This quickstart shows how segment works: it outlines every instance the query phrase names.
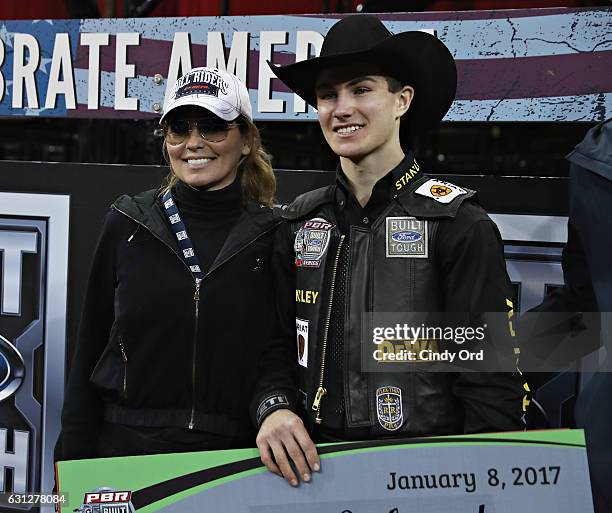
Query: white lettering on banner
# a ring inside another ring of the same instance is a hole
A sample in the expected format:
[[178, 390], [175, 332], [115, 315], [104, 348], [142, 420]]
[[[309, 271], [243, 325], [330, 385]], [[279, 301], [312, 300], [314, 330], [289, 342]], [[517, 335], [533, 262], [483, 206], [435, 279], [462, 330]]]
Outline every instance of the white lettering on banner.
[[249, 45], [249, 32], [240, 31], [233, 34], [229, 55], [226, 63], [225, 56], [225, 49], [224, 36], [222, 32], [209, 32], [207, 42], [207, 51], [206, 66], [223, 69], [237, 76], [243, 83], [247, 84], [247, 69]]
[[9, 468], [13, 470], [13, 482], [12, 491], [16, 493], [25, 493], [27, 490], [27, 481], [29, 454], [29, 433], [24, 431], [14, 430], [13, 443], [13, 449], [10, 453], [7, 449], [7, 434], [8, 430], [0, 427], [0, 492], [6, 490], [4, 479], [6, 474], [6, 469]]
[[[38, 37], [28, 33], [9, 33], [7, 37], [0, 38], [0, 102], [7, 96], [7, 84], [12, 86], [11, 108], [16, 109], [46, 109], [45, 116], [58, 109], [60, 100], [70, 112], [85, 102], [89, 111], [100, 109], [103, 97], [114, 98], [113, 107], [115, 111], [159, 111], [154, 105], [162, 102], [158, 95], [164, 89], [164, 103], [168, 98], [177, 79], [195, 66], [217, 67], [235, 75], [250, 88], [257, 91], [256, 113], [286, 115], [290, 108], [296, 114], [308, 114], [308, 107], [303, 99], [293, 93], [293, 106], [289, 105], [288, 95], [280, 96], [273, 91], [276, 77], [267, 64], [276, 53], [295, 54], [295, 61], [299, 62], [319, 55], [324, 36], [315, 30], [225, 31], [205, 31], [205, 41], [198, 40], [198, 44], [206, 44], [206, 62], [192, 63], [190, 32], [177, 32], [173, 34], [172, 48], [167, 70], [162, 67], [158, 71], [167, 77], [165, 88], [161, 87], [143, 91], [143, 80], [151, 77], [138, 75], [140, 62], [148, 62], [154, 57], [146, 57], [141, 61], [129, 58], [130, 46], [140, 46], [146, 30], [141, 33], [138, 26], [127, 29], [135, 32], [113, 32], [112, 25], [105, 25], [107, 32], [84, 32], [78, 34], [78, 41], [71, 40], [71, 33], [63, 32]], [[102, 82], [101, 60], [104, 48], [110, 45], [112, 35], [116, 40], [113, 70], [108, 70], [107, 82]], [[258, 53], [259, 65], [258, 76], [248, 83], [249, 58], [251, 50]], [[9, 46], [13, 54], [12, 71], [1, 70], [6, 62], [6, 50]], [[38, 72], [42, 75], [49, 73], [48, 82], [44, 76], [37, 84]], [[39, 84], [46, 84], [46, 91], [37, 91]], [[49, 48], [51, 36], [54, 40], [52, 52]], [[253, 49], [251, 39], [258, 41]], [[146, 107], [139, 104], [145, 100]], [[50, 59], [50, 68], [45, 67]]]
[[165, 90], [164, 104], [166, 104], [172, 91], [172, 89], [179, 76], [183, 75], [192, 69], [190, 33], [184, 32], [176, 32], [174, 37], [167, 77], [166, 92]]
[[[25, 83], [27, 99], [27, 108], [39, 109], [35, 78], [34, 75], [39, 66], [40, 60], [40, 49], [39, 44], [36, 38], [30, 34], [14, 33], [14, 39], [13, 78], [12, 101], [12, 107], [20, 109], [23, 108], [23, 88]], [[26, 48], [28, 52], [27, 64], [24, 60]]]
[[[307, 59], [311, 57], [315, 57], [319, 55], [324, 38], [320, 33], [313, 31], [298, 31], [296, 37], [296, 63]], [[294, 94], [294, 113], [303, 113], [307, 112], [306, 102], [300, 97]], [[311, 47], [314, 51], [311, 53]]]
[[[0, 70], [0, 102], [3, 100], [5, 92], [5, 82], [3, 73]], [[5, 57], [5, 49], [4, 42], [0, 37], [0, 69], [2, 65], [3, 65]]]
[[0, 231], [0, 253], [2, 253], [2, 281], [1, 285], [2, 295], [0, 303], [0, 313], [4, 315], [20, 315], [21, 311], [22, 253], [37, 253], [37, 232], [24, 232]]
[[140, 43], [140, 33], [116, 33], [116, 39], [115, 82], [115, 109], [120, 110], [129, 110], [134, 111], [138, 110], [138, 98], [127, 97], [127, 79], [136, 77], [135, 64], [127, 64], [127, 46], [138, 46]]
[[285, 101], [283, 100], [270, 98], [271, 86], [271, 79], [276, 78], [266, 61], [271, 60], [273, 47], [275, 45], [283, 45], [287, 44], [288, 32], [284, 31], [261, 31], [260, 36], [259, 69], [258, 88], [258, 111], [261, 113], [280, 113], [285, 112]]
[[67, 109], [76, 109], [76, 95], [71, 55], [70, 42], [69, 34], [65, 33], [56, 33], [48, 84], [45, 103], [45, 109], [56, 109], [56, 99], [58, 94], [64, 94]]
[[88, 109], [98, 109], [99, 105], [100, 66], [100, 47], [109, 45], [109, 33], [82, 33], [80, 36], [80, 45], [89, 47], [88, 60], [88, 99], [87, 103]]

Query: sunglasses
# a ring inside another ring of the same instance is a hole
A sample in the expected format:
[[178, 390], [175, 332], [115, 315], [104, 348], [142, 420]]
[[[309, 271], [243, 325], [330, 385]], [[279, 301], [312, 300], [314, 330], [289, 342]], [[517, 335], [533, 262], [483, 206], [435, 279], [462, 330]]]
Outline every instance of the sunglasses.
[[220, 120], [201, 119], [199, 120], [173, 120], [164, 122], [162, 126], [167, 144], [176, 145], [183, 143], [190, 135], [192, 129], [195, 126], [198, 132], [203, 139], [211, 143], [221, 142], [226, 139], [229, 131], [233, 128], [241, 126], [240, 123], [228, 122]]

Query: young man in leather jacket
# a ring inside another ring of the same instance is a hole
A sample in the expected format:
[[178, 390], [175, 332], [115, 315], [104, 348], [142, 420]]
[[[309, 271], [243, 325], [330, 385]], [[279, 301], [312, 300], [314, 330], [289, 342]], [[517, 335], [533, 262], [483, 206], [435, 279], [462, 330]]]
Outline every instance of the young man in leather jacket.
[[474, 192], [424, 175], [412, 152], [401, 146], [410, 135], [437, 125], [452, 103], [456, 88], [456, 66], [448, 49], [436, 38], [420, 31], [392, 35], [375, 16], [357, 15], [342, 19], [327, 33], [320, 57], [272, 69], [282, 81], [317, 110], [320, 125], [327, 142], [340, 159], [336, 184], [300, 195], [284, 212], [286, 222], [275, 245], [276, 264], [286, 298], [285, 321], [267, 357], [251, 413], [260, 428], [257, 441], [264, 465], [296, 487], [299, 478], [307, 481], [321, 467], [313, 441], [335, 441], [522, 429], [523, 388], [518, 373], [364, 372], [362, 366], [363, 312], [505, 312], [512, 308], [511, 287], [505, 268], [502, 242], [496, 226], [477, 203]]

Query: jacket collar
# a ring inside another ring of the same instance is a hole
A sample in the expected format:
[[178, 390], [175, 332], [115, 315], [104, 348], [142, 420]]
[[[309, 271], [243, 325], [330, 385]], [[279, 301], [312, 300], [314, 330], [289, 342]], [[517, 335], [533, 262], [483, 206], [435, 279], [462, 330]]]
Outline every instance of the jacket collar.
[[249, 201], [248, 201], [238, 220], [230, 232], [223, 245], [209, 269], [208, 274], [229, 259], [247, 245], [266, 233], [272, 230], [282, 222], [281, 213], [280, 209], [272, 208]]
[[[267, 232], [273, 229], [282, 222], [280, 209], [267, 207], [248, 200], [244, 209], [210, 268], [209, 272], [235, 254], [243, 247]], [[112, 204], [112, 208], [125, 215], [144, 227], [177, 252], [179, 251], [178, 245], [171, 231], [168, 227], [168, 222], [159, 199], [160, 190], [153, 189], [134, 196], [123, 195]]]
[[[337, 169], [336, 184], [310, 191], [297, 197], [283, 213], [283, 218], [292, 221], [306, 216], [325, 204], [331, 204], [335, 202], [346, 201], [351, 193], [348, 181], [339, 166]], [[422, 174], [412, 152], [409, 152], [398, 165], [378, 181], [375, 187], [388, 187], [389, 201], [400, 196], [405, 196], [409, 192], [415, 189], [418, 184], [422, 182]]]
[[[384, 198], [389, 200], [400, 191], [413, 182], [416, 178], [420, 176], [420, 166], [415, 160], [413, 152], [409, 151], [398, 165], [392, 169], [377, 181], [373, 188], [372, 197]], [[336, 171], [336, 182], [345, 199], [353, 194], [350, 185], [349, 180], [339, 164]]]

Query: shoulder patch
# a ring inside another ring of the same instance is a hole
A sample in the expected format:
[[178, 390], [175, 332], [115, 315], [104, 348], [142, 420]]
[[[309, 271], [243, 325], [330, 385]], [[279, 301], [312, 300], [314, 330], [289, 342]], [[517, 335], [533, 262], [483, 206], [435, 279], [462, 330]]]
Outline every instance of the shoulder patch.
[[439, 203], [448, 204], [458, 197], [468, 193], [468, 191], [458, 186], [446, 181], [435, 179], [429, 179], [416, 189], [415, 193], [432, 199]]

